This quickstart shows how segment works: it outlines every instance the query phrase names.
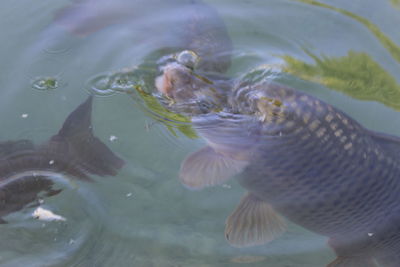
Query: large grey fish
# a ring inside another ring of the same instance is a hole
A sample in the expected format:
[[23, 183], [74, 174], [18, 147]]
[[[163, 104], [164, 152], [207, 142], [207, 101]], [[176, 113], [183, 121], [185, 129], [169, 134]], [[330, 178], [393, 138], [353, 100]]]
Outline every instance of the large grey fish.
[[61, 190], [53, 189], [53, 177], [63, 175], [78, 179], [90, 181], [90, 175], [109, 176], [115, 176], [120, 168], [124, 165], [124, 161], [114, 154], [103, 142], [93, 135], [91, 121], [91, 114], [93, 97], [89, 96], [87, 100], [75, 109], [67, 118], [58, 133], [43, 144], [36, 146], [28, 140], [7, 141], [0, 143], [0, 223], [7, 223], [1, 218], [11, 213], [20, 210], [26, 206], [37, 201], [40, 193], [44, 192], [48, 196], [58, 194]]
[[198, 75], [192, 68], [178, 62], [174, 62], [162, 67], [163, 72], [156, 82], [156, 87], [166, 98], [166, 108], [191, 117], [192, 125], [207, 142], [207, 146], [187, 157], [182, 164], [179, 177], [183, 184], [192, 189], [198, 189], [223, 183], [237, 174], [240, 184], [249, 191], [242, 199], [237, 208], [227, 219], [225, 235], [233, 246], [259, 245], [273, 240], [285, 230], [285, 218], [314, 232], [329, 237], [329, 244], [337, 254], [337, 259], [328, 266], [377, 266], [376, 261], [387, 266], [400, 266], [400, 138], [368, 130], [342, 111], [310, 95], [271, 81], [258, 82], [254, 84], [233, 80], [229, 88], [227, 81], [219, 81]]

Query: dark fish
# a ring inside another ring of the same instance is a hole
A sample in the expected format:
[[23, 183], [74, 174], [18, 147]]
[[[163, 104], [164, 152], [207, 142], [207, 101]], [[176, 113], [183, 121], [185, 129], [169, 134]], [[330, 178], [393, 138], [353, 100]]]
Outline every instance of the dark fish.
[[230, 54], [233, 47], [225, 25], [215, 9], [199, 0], [123, 0], [110, 1], [106, 0], [83, 0], [81, 1], [73, 1], [70, 5], [59, 10], [55, 16], [55, 23], [62, 26], [75, 35], [87, 35], [111, 25], [118, 24], [128, 30], [132, 30], [132, 35], [138, 40], [133, 44], [151, 47], [154, 51], [158, 50], [179, 51], [186, 49], [194, 51], [201, 59], [197, 67], [198, 70], [222, 73], [226, 71], [230, 64]]
[[62, 192], [52, 188], [53, 184], [51, 177], [65, 175], [78, 179], [90, 181], [89, 175], [110, 176], [115, 176], [120, 168], [124, 165], [124, 161], [117, 156], [102, 142], [92, 134], [91, 115], [93, 97], [89, 96], [87, 100], [79, 106], [68, 116], [59, 132], [42, 145], [36, 146], [29, 140], [8, 141], [0, 143], [0, 223], [6, 223], [2, 218], [8, 214], [17, 211], [38, 200], [38, 193], [45, 192], [48, 197]]
[[232, 214], [227, 218], [225, 235], [231, 244], [238, 247], [262, 244], [273, 240], [286, 229], [283, 217], [316, 233], [329, 237], [329, 244], [339, 257], [328, 266], [377, 266], [376, 261], [387, 266], [400, 266], [400, 138], [368, 130], [340, 110], [312, 96], [273, 82], [260, 82], [255, 84], [233, 81], [230, 89], [219, 87], [220, 82], [197, 75], [193, 70], [178, 63], [170, 63], [156, 82], [158, 90], [172, 100], [166, 107], [191, 117], [193, 126], [209, 145], [188, 156], [181, 165], [180, 180], [189, 188], [196, 189], [219, 184], [240, 173], [239, 183], [249, 191]]

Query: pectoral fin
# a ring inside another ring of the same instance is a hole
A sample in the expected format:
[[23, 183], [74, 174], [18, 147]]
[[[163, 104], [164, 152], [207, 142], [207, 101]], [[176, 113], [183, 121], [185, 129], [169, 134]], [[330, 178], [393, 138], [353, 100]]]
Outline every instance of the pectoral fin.
[[186, 186], [191, 189], [201, 189], [208, 186], [212, 186], [223, 183], [233, 176], [241, 172], [247, 164], [247, 162], [233, 159], [217, 152], [211, 147], [207, 146], [194, 153], [189, 155], [184, 161], [181, 167], [180, 174], [180, 181]]
[[227, 218], [225, 231], [225, 235], [228, 241], [232, 246], [241, 247], [260, 245], [272, 241], [284, 232], [286, 228], [286, 225], [284, 219], [274, 211], [273, 207], [252, 194], [248, 193], [241, 200], [235, 211]]

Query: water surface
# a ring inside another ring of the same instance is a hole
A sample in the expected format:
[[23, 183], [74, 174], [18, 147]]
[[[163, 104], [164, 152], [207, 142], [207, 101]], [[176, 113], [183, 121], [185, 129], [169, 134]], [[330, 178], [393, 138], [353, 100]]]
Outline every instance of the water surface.
[[[335, 258], [324, 238], [292, 224], [282, 237], [267, 245], [242, 249], [230, 247], [223, 236], [225, 219], [236, 206], [244, 191], [234, 180], [224, 185], [195, 192], [185, 189], [177, 179], [180, 164], [186, 155], [202, 146], [204, 141], [187, 137], [184, 132], [176, 129], [172, 132], [145, 112], [138, 103], [127, 94], [97, 92], [93, 113], [93, 125], [95, 134], [127, 163], [116, 177], [105, 178], [95, 177], [95, 183], [75, 182], [58, 182], [64, 190], [60, 195], [44, 199], [43, 206], [66, 218], [65, 222], [45, 222], [36, 220], [30, 216], [35, 208], [26, 208], [7, 217], [8, 224], [0, 225], [0, 266], [168, 266], [324, 266]], [[225, 23], [233, 42], [232, 64], [227, 73], [231, 76], [239, 76], [261, 66], [277, 70], [281, 81], [295, 88], [319, 97], [346, 112], [366, 127], [400, 136], [400, 33], [395, 25], [400, 25], [399, 1], [365, 0], [361, 1], [257, 0], [238, 1], [208, 0], [208, 4], [216, 9]], [[54, 19], [61, 9], [71, 5], [71, 1], [19, 1], [3, 0], [0, 30], [3, 40], [0, 44], [1, 64], [0, 80], [1, 90], [0, 104], [1, 140], [31, 139], [38, 143], [45, 141], [59, 129], [66, 116], [93, 91], [93, 79], [130, 69], [141, 64], [147, 55], [156, 50], [176, 44], [179, 40], [174, 30], [184, 23], [180, 19], [182, 1], [107, 1], [97, 0], [95, 5], [87, 5], [71, 13], [73, 25], [87, 15], [85, 31], [75, 34]]]

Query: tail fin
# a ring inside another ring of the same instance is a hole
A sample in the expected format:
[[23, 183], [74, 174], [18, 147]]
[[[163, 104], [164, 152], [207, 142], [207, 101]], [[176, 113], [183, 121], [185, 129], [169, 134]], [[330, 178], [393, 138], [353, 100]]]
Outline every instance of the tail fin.
[[338, 257], [338, 258], [326, 266], [329, 267], [379, 267], [376, 263], [373, 258], [370, 257], [362, 258], [357, 257], [347, 258]]
[[91, 120], [91, 115], [93, 96], [89, 96], [87, 100], [76, 108], [67, 118], [57, 135], [53, 136], [45, 146], [45, 151], [58, 155], [62, 153], [65, 158], [72, 159], [75, 165], [76, 165], [85, 172], [101, 176], [106, 176], [108, 175], [115, 176], [120, 168], [124, 165], [124, 161], [113, 153], [103, 142], [93, 135]]

